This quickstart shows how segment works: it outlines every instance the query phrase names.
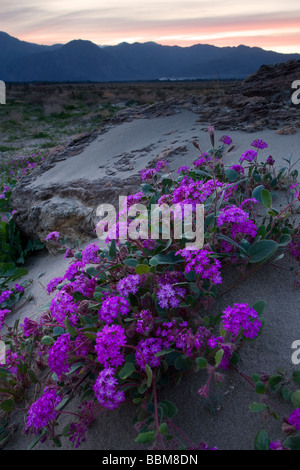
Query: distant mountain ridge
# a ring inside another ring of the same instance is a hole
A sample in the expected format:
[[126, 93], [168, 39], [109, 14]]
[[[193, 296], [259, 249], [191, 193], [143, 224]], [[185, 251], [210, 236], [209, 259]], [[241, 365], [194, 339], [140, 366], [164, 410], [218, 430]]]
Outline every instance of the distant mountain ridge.
[[241, 45], [236, 47], [220, 47], [204, 44], [193, 45], [189, 47], [165, 46], [153, 42], [129, 44], [125, 42], [115, 46], [101, 47], [88, 40], [73, 40], [66, 44], [57, 44], [50, 46], [41, 45], [21, 41], [3, 32], [0, 32], [0, 79], [9, 82], [53, 81], [94, 82], [176, 79], [227, 79], [235, 78], [242, 79], [250, 75], [263, 65], [269, 65], [294, 59], [299, 60], [300, 54], [283, 54], [254, 47], [250, 47]]

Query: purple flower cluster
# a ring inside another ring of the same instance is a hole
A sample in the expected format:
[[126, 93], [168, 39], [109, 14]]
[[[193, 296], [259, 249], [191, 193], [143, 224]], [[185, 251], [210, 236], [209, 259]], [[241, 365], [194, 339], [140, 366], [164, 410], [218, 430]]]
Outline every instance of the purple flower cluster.
[[135, 294], [137, 293], [139, 284], [140, 282], [140, 277], [137, 273], [137, 275], [130, 275], [125, 278], [121, 279], [118, 283], [116, 287], [117, 291], [121, 294], [127, 297], [130, 293]]
[[251, 146], [252, 146], [259, 149], [263, 149], [268, 147], [268, 144], [264, 141], [261, 139], [256, 139], [252, 142]]
[[203, 181], [195, 181], [191, 178], [185, 176], [180, 183], [180, 185], [174, 190], [173, 197], [173, 203], [188, 204], [192, 204], [194, 208], [196, 203], [201, 204], [215, 191], [216, 187], [221, 187], [224, 185], [222, 183], [216, 180], [215, 182], [211, 179], [204, 183]]
[[193, 162], [193, 163], [196, 169], [197, 168], [203, 166], [208, 162], [211, 161], [211, 156], [207, 153], [203, 152], [198, 158], [198, 159]]
[[97, 353], [98, 361], [106, 367], [117, 367], [124, 362], [124, 357], [120, 350], [127, 342], [124, 328], [118, 325], [105, 325], [102, 330], [97, 333], [96, 338], [96, 344], [95, 349]]
[[57, 241], [59, 238], [60, 237], [60, 233], [56, 231], [52, 231], [54, 232], [51, 232], [47, 235], [45, 240], [48, 241]]
[[297, 259], [300, 259], [300, 243], [296, 242], [297, 241], [292, 241], [289, 245], [289, 250], [292, 256]]
[[86, 264], [93, 263], [99, 263], [99, 256], [98, 258], [99, 247], [96, 243], [92, 243], [83, 249], [82, 254], [82, 265], [85, 266]]
[[55, 343], [51, 347], [49, 351], [48, 364], [52, 372], [56, 373], [59, 378], [63, 373], [67, 373], [70, 367], [68, 364], [68, 354], [71, 348], [70, 335], [66, 333], [60, 336], [59, 336]]
[[66, 317], [71, 317], [75, 315], [78, 309], [78, 304], [73, 303], [73, 297], [65, 291], [60, 291], [51, 301], [50, 307], [49, 309], [54, 318], [58, 321], [56, 322], [63, 324]]
[[228, 135], [224, 135], [218, 140], [221, 142], [227, 145], [231, 145], [232, 141], [232, 140]]
[[117, 388], [118, 382], [115, 376], [115, 370], [109, 367], [100, 372], [93, 387], [94, 392], [97, 399], [103, 407], [107, 408], [111, 410], [118, 407], [121, 402], [125, 401], [125, 396], [123, 391], [118, 391]]
[[150, 311], [148, 310], [142, 310], [142, 311], [136, 314], [137, 323], [136, 324], [136, 331], [141, 334], [147, 336], [152, 329], [154, 324], [154, 320], [152, 315]]
[[145, 370], [145, 365], [147, 364], [151, 367], [159, 367], [160, 363], [160, 358], [154, 355], [160, 351], [161, 351], [163, 343], [162, 339], [158, 338], [149, 338], [140, 341], [137, 346], [137, 351], [135, 352], [135, 356], [137, 364], [141, 370]]
[[177, 173], [180, 174], [181, 172], [183, 173], [187, 173], [190, 169], [190, 167], [188, 166], [181, 166], [177, 169]]
[[115, 296], [111, 296], [104, 300], [101, 307], [98, 313], [99, 315], [99, 319], [109, 324], [113, 323], [114, 319], [118, 317], [118, 315], [127, 315], [130, 309], [130, 305], [128, 300], [123, 297]]
[[232, 236], [234, 237], [239, 234], [244, 234], [244, 235], [248, 234], [252, 237], [255, 237], [257, 232], [257, 228], [253, 221], [249, 219], [249, 214], [240, 208], [236, 206], [228, 206], [220, 211], [217, 221], [217, 225], [220, 227], [227, 223], [231, 225]]
[[47, 291], [49, 295], [56, 290], [57, 286], [65, 279], [62, 277], [56, 277], [58, 278], [53, 278], [48, 284], [46, 288]]
[[166, 160], [159, 160], [156, 165], [156, 171], [158, 172], [162, 170], [163, 169], [164, 169], [168, 168], [169, 164]]
[[10, 310], [6, 309], [1, 309], [0, 312], [0, 330], [1, 330], [5, 321], [6, 316], [10, 313]]
[[77, 276], [82, 266], [82, 263], [79, 261], [72, 263], [71, 264], [67, 269], [65, 273], [64, 278], [70, 281]]
[[222, 317], [222, 327], [226, 330], [232, 334], [232, 340], [235, 340], [237, 336], [241, 329], [243, 330], [243, 335], [244, 337], [253, 339], [258, 335], [261, 327], [262, 327], [262, 323], [258, 316], [257, 312], [245, 302], [240, 304], [236, 303], [233, 307], [228, 306], [223, 312]]
[[215, 284], [222, 284], [222, 278], [220, 272], [221, 264], [219, 260], [215, 259], [211, 260], [208, 256], [214, 252], [205, 249], [195, 250], [182, 249], [176, 253], [176, 255], [180, 254], [186, 261], [185, 272], [187, 273], [193, 271], [200, 275], [202, 279], [209, 279]]
[[4, 290], [0, 295], [0, 304], [1, 304], [7, 300], [8, 300], [11, 294], [12, 294], [14, 293], [10, 290]]
[[296, 408], [290, 415], [288, 419], [288, 423], [293, 426], [294, 426], [296, 430], [300, 430], [300, 407], [298, 408]]
[[58, 413], [59, 412], [55, 409], [62, 399], [57, 393], [55, 389], [45, 388], [43, 395], [33, 403], [29, 409], [27, 418], [26, 423], [26, 430], [30, 430], [37, 434], [43, 427], [48, 425], [50, 421], [56, 420]]
[[156, 173], [156, 170], [154, 169], [144, 169], [140, 171], [140, 175], [143, 182], [144, 181], [151, 180]]
[[253, 162], [256, 158], [257, 156], [257, 152], [251, 149], [249, 149], [242, 154], [240, 158], [240, 162], [243, 162], [245, 160], [249, 162]]
[[266, 161], [266, 163], [272, 166], [274, 165], [275, 161], [272, 157], [270, 154]]
[[183, 299], [184, 299], [186, 295], [186, 291], [185, 289], [178, 286], [173, 286], [170, 284], [165, 284], [160, 287], [157, 293], [158, 302], [160, 307], [163, 308], [177, 308], [182, 300]]
[[39, 324], [35, 321], [30, 319], [27, 317], [25, 317], [24, 322], [21, 326], [23, 329], [24, 333], [23, 333], [25, 337], [27, 337], [31, 336], [31, 334], [35, 335], [39, 328]]
[[229, 168], [235, 170], [236, 172], [240, 174], [244, 174], [244, 169], [241, 165], [237, 164], [233, 165]]

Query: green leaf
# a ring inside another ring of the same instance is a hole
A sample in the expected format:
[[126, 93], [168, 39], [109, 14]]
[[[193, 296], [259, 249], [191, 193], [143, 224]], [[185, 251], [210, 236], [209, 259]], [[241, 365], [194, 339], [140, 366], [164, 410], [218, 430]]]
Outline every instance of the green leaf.
[[146, 364], [145, 369], [147, 376], [147, 387], [149, 388], [151, 386], [152, 382], [152, 378], [153, 376], [152, 371], [148, 364]]
[[155, 435], [154, 431], [147, 431], [149, 432], [145, 432], [141, 433], [136, 437], [135, 442], [139, 444], [144, 444], [152, 442], [154, 439]]
[[154, 355], [154, 357], [158, 357], [169, 354], [175, 350], [173, 349], [163, 349], [161, 350]]
[[268, 385], [271, 392], [276, 392], [280, 388], [283, 378], [281, 375], [274, 375], [270, 377], [268, 381]]
[[57, 326], [53, 328], [53, 335], [57, 337], [63, 335], [61, 334], [65, 334], [65, 329], [61, 327]]
[[159, 404], [159, 406], [162, 406], [164, 410], [164, 415], [167, 417], [172, 418], [177, 414], [178, 410], [176, 406], [171, 402], [167, 400], [162, 400]]
[[258, 186], [252, 191], [252, 197], [258, 200], [258, 202], [262, 203], [262, 197], [261, 193], [264, 188], [263, 184]]
[[135, 267], [139, 265], [139, 261], [137, 259], [133, 258], [126, 258], [124, 261], [124, 263], [125, 265]]
[[291, 399], [293, 404], [295, 408], [300, 408], [300, 390], [296, 390], [293, 394], [292, 392]]
[[300, 383], [300, 370], [296, 370], [298, 371], [294, 371], [292, 375], [293, 379], [295, 383]]
[[115, 240], [112, 240], [110, 244], [109, 251], [109, 256], [113, 258], [116, 256], [116, 244]]
[[217, 368], [220, 364], [222, 360], [224, 354], [224, 350], [223, 349], [219, 349], [221, 350], [218, 350], [215, 356], [215, 365]]
[[148, 265], [140, 264], [135, 267], [135, 269], [136, 273], [140, 275], [144, 273], [146, 273], [146, 274], [150, 272], [150, 269]]
[[290, 235], [288, 234], [283, 234], [280, 238], [280, 240], [278, 244], [278, 246], [280, 246], [284, 247], [288, 245], [292, 242], [292, 239]]
[[65, 325], [68, 333], [69, 333], [72, 338], [76, 337], [78, 334], [78, 332], [76, 328], [71, 326], [69, 322], [69, 318], [66, 318], [64, 322]]
[[135, 372], [135, 368], [133, 364], [131, 362], [127, 362], [120, 371], [119, 373], [119, 377], [123, 380], [127, 378]]
[[15, 407], [15, 403], [14, 400], [10, 399], [8, 399], [1, 402], [0, 407], [3, 411], [8, 412], [13, 411]]
[[229, 181], [233, 182], [237, 180], [239, 176], [238, 172], [233, 169], [227, 169], [225, 170], [225, 174], [227, 178], [228, 180], [229, 178]]
[[30, 369], [28, 371], [28, 375], [32, 383], [37, 384], [39, 382], [34, 372]]
[[266, 306], [266, 302], [263, 300], [259, 300], [261, 301], [258, 301], [252, 306], [254, 310], [259, 314], [257, 315], [262, 315], [264, 312]]
[[207, 367], [208, 363], [206, 359], [202, 357], [197, 357], [195, 363], [196, 361], [196, 363], [200, 369], [205, 369]]
[[300, 450], [300, 436], [289, 436], [283, 443], [284, 447], [286, 447], [292, 450]]
[[41, 439], [47, 434], [47, 430], [45, 429], [43, 429], [40, 434], [33, 439], [27, 448], [27, 450], [32, 450]]
[[250, 246], [247, 253], [250, 258], [249, 262], [252, 263], [261, 263], [265, 261], [271, 257], [276, 252], [278, 245], [274, 240], [259, 240], [254, 243], [254, 244]]
[[262, 189], [261, 192], [261, 196], [263, 205], [267, 208], [271, 208], [272, 201], [272, 197], [270, 192], [266, 189]]
[[258, 432], [255, 438], [255, 441], [254, 446], [255, 450], [270, 450], [270, 440], [268, 434], [265, 430], [262, 430]]
[[249, 405], [249, 407], [250, 411], [255, 413], [260, 412], [266, 409], [267, 409], [267, 405], [263, 403], [254, 402]]
[[166, 435], [164, 434], [168, 434], [169, 430], [167, 423], [161, 423], [159, 427], [159, 431], [160, 433]]
[[175, 256], [175, 252], [171, 251], [173, 252], [170, 252], [166, 255], [162, 254], [158, 254], [151, 258], [149, 262], [150, 265], [154, 266], [164, 264], [176, 264], [181, 263], [185, 260], [180, 256]]
[[52, 337], [48, 336], [44, 336], [41, 341], [43, 343], [41, 344], [48, 345], [52, 345], [56, 342], [55, 341]]
[[256, 384], [255, 391], [256, 389], [256, 393], [260, 394], [264, 394], [266, 389], [265, 385], [260, 381], [259, 380]]

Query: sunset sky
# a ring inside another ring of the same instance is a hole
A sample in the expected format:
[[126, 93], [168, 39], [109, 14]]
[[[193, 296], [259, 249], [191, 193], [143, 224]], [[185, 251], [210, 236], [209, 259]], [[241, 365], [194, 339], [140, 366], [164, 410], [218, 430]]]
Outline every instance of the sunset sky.
[[1, 0], [0, 11], [0, 30], [25, 41], [43, 44], [66, 43], [73, 39], [88, 39], [99, 45], [112, 45], [125, 41], [130, 43], [154, 41], [160, 44], [186, 46], [199, 43], [212, 44], [218, 46], [236, 46], [243, 44], [281, 52], [300, 52], [300, 0], [253, 0], [246, 2], [235, 0], [224, 1], [218, 0], [104, 0], [43, 0]]

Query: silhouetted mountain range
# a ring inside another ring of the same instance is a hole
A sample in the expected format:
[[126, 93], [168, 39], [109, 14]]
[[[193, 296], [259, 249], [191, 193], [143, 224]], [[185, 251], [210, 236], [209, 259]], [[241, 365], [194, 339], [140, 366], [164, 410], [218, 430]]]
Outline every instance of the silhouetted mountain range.
[[188, 47], [170, 46], [163, 46], [153, 42], [128, 44], [124, 43], [114, 46], [101, 47], [89, 41], [83, 40], [74, 40], [64, 45], [58, 44], [47, 46], [20, 41], [4, 32], [0, 32], [0, 79], [9, 82], [52, 81], [88, 81], [97, 82], [172, 79], [217, 79], [244, 78], [255, 72], [262, 65], [268, 65], [294, 59], [300, 59], [300, 54], [282, 54], [255, 47], [250, 47], [241, 45], [237, 47], [221, 47], [199, 44]]

